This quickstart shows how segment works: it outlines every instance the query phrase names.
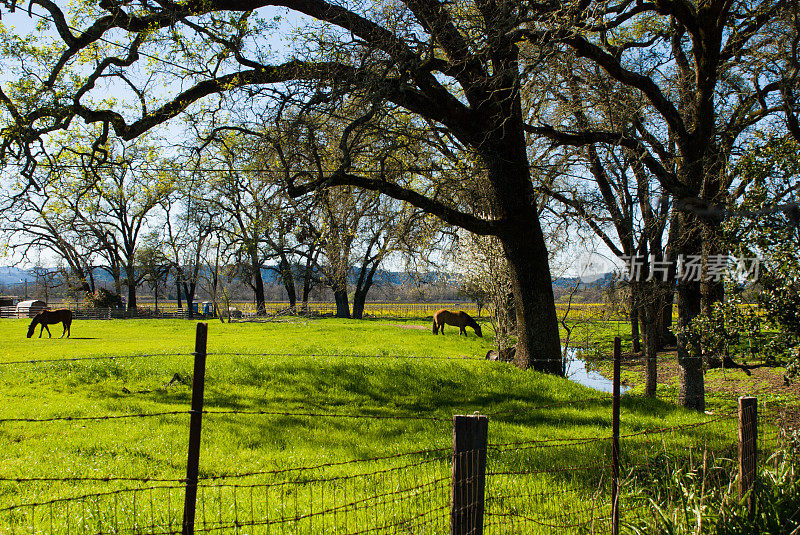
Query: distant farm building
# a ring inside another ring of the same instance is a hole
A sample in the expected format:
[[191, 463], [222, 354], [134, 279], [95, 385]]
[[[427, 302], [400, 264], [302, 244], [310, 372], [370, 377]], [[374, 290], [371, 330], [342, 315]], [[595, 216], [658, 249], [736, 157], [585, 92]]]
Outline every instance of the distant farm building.
[[45, 302], [38, 300], [30, 300], [19, 302], [16, 306], [16, 313], [18, 318], [29, 317], [33, 317], [47, 308], [47, 304]]
[[0, 296], [0, 318], [16, 318], [16, 309], [15, 304], [18, 299], [14, 296]]

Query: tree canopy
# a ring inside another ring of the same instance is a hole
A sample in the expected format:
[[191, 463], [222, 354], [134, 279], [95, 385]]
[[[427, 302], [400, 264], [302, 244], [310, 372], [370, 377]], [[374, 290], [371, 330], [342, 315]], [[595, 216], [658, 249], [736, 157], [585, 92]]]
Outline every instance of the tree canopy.
[[[720, 220], [713, 209], [748, 187], [729, 171], [744, 141], [759, 127], [797, 135], [799, 9], [796, 0], [729, 1], [645, 0], [542, 2], [487, 0], [459, 3], [422, 0], [391, 2], [328, 2], [323, 0], [185, 1], [84, 1], [62, 7], [50, 0], [35, 0], [7, 6], [5, 11], [26, 8], [43, 22], [36, 37], [2, 28], [5, 81], [0, 96], [4, 108], [0, 159], [17, 163], [30, 185], [36, 186], [36, 164], [49, 158], [53, 134], [81, 123], [97, 126], [98, 135], [92, 145], [96, 163], [105, 160], [110, 135], [129, 141], [180, 116], [208, 131], [251, 131], [254, 123], [318, 120], [328, 117], [345, 120], [335, 137], [314, 139], [338, 152], [326, 167], [292, 169], [284, 178], [293, 196], [338, 186], [353, 186], [386, 194], [476, 234], [496, 236], [508, 261], [518, 326], [517, 365], [555, 372], [561, 370], [559, 341], [546, 244], [539, 215], [544, 196], [539, 185], [566, 168], [582, 174], [587, 166], [570, 159], [574, 147], [620, 151], [638, 172], [658, 181], [665, 194], [677, 199], [675, 253], [707, 255], [719, 247]], [[703, 409], [703, 371], [696, 350], [680, 336], [681, 404]], [[686, 325], [720, 288], [697, 281], [678, 282], [679, 323]], [[368, 161], [352, 157], [363, 131], [386, 133]], [[275, 34], [288, 38], [278, 45]]]

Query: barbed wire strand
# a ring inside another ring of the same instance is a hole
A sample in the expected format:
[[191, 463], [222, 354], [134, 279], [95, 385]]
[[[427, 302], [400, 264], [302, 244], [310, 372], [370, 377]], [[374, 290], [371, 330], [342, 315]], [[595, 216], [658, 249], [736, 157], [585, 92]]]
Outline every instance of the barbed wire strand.
[[[386, 420], [426, 420], [451, 423], [453, 418], [446, 418], [417, 415], [394, 415], [309, 412], [278, 411], [262, 410], [232, 410], [202, 410], [203, 415], [260, 415], [294, 417], [336, 418]], [[34, 423], [61, 421], [98, 421], [120, 419], [156, 417], [171, 415], [192, 414], [196, 411], [184, 410], [182, 411], [171, 411], [151, 413], [139, 413], [116, 415], [90, 416], [59, 416], [44, 418], [0, 418], [0, 423], [17, 423], [21, 422]]]
[[172, 415], [183, 415], [192, 414], [193, 410], [185, 410], [181, 411], [173, 411], [150, 413], [140, 413], [116, 415], [92, 416], [60, 416], [45, 418], [0, 418], [0, 423], [17, 423], [21, 422], [30, 423], [38, 423], [60, 421], [95, 421], [153, 417], [158, 417]]
[[157, 353], [155, 354], [121, 355], [78, 357], [69, 357], [54, 359], [32, 359], [13, 361], [0, 361], [0, 366], [9, 365], [34, 364], [45, 364], [65, 362], [90, 361], [99, 360], [134, 359], [142, 358], [165, 357], [188, 356], [194, 356], [194, 353]]

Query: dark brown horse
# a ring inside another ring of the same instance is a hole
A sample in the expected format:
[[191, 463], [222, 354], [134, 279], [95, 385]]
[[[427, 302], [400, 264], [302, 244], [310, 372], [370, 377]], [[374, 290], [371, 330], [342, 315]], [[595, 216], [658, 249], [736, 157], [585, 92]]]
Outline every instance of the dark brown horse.
[[478, 337], [482, 337], [482, 333], [480, 325], [470, 316], [466, 312], [460, 311], [456, 312], [452, 312], [448, 310], [442, 309], [436, 312], [433, 317], [433, 335], [438, 334], [439, 330], [444, 334], [444, 325], [447, 324], [460, 327], [460, 334], [467, 335], [465, 328], [468, 326], [473, 328]]
[[53, 310], [55, 311], [46, 310], [36, 315], [33, 319], [28, 329], [27, 338], [32, 337], [36, 326], [41, 324], [41, 328], [39, 337], [41, 337], [44, 330], [46, 329], [50, 338], [51, 334], [48, 325], [53, 324], [62, 323], [64, 331], [61, 336], [63, 338], [65, 333], [69, 338], [72, 319], [72, 312], [67, 309]]

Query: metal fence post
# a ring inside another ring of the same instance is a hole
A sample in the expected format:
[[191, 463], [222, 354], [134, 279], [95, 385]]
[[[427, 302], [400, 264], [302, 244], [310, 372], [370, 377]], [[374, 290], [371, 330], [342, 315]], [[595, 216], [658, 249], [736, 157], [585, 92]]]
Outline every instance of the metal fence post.
[[739, 424], [738, 445], [739, 485], [738, 484], [739, 498], [743, 499], [747, 494], [747, 506], [751, 516], [755, 514], [756, 498], [754, 488], [757, 470], [757, 398], [743, 396], [738, 399], [738, 420]]
[[483, 535], [486, 459], [488, 428], [488, 416], [477, 415], [457, 415], [453, 416], [453, 450], [451, 492], [451, 518], [450, 535]]
[[197, 323], [191, 407], [189, 445], [188, 449], [185, 497], [182, 531], [182, 535], [192, 535], [194, 531], [196, 504], [199, 470], [199, 458], [202, 421], [207, 339], [207, 323]]
[[620, 337], [615, 337], [613, 348], [613, 388], [612, 411], [612, 447], [611, 451], [612, 461], [612, 484], [611, 493], [612, 519], [611, 531], [612, 535], [619, 535], [619, 481], [620, 447], [619, 441], [620, 427], [620, 372], [621, 350], [621, 341]]

